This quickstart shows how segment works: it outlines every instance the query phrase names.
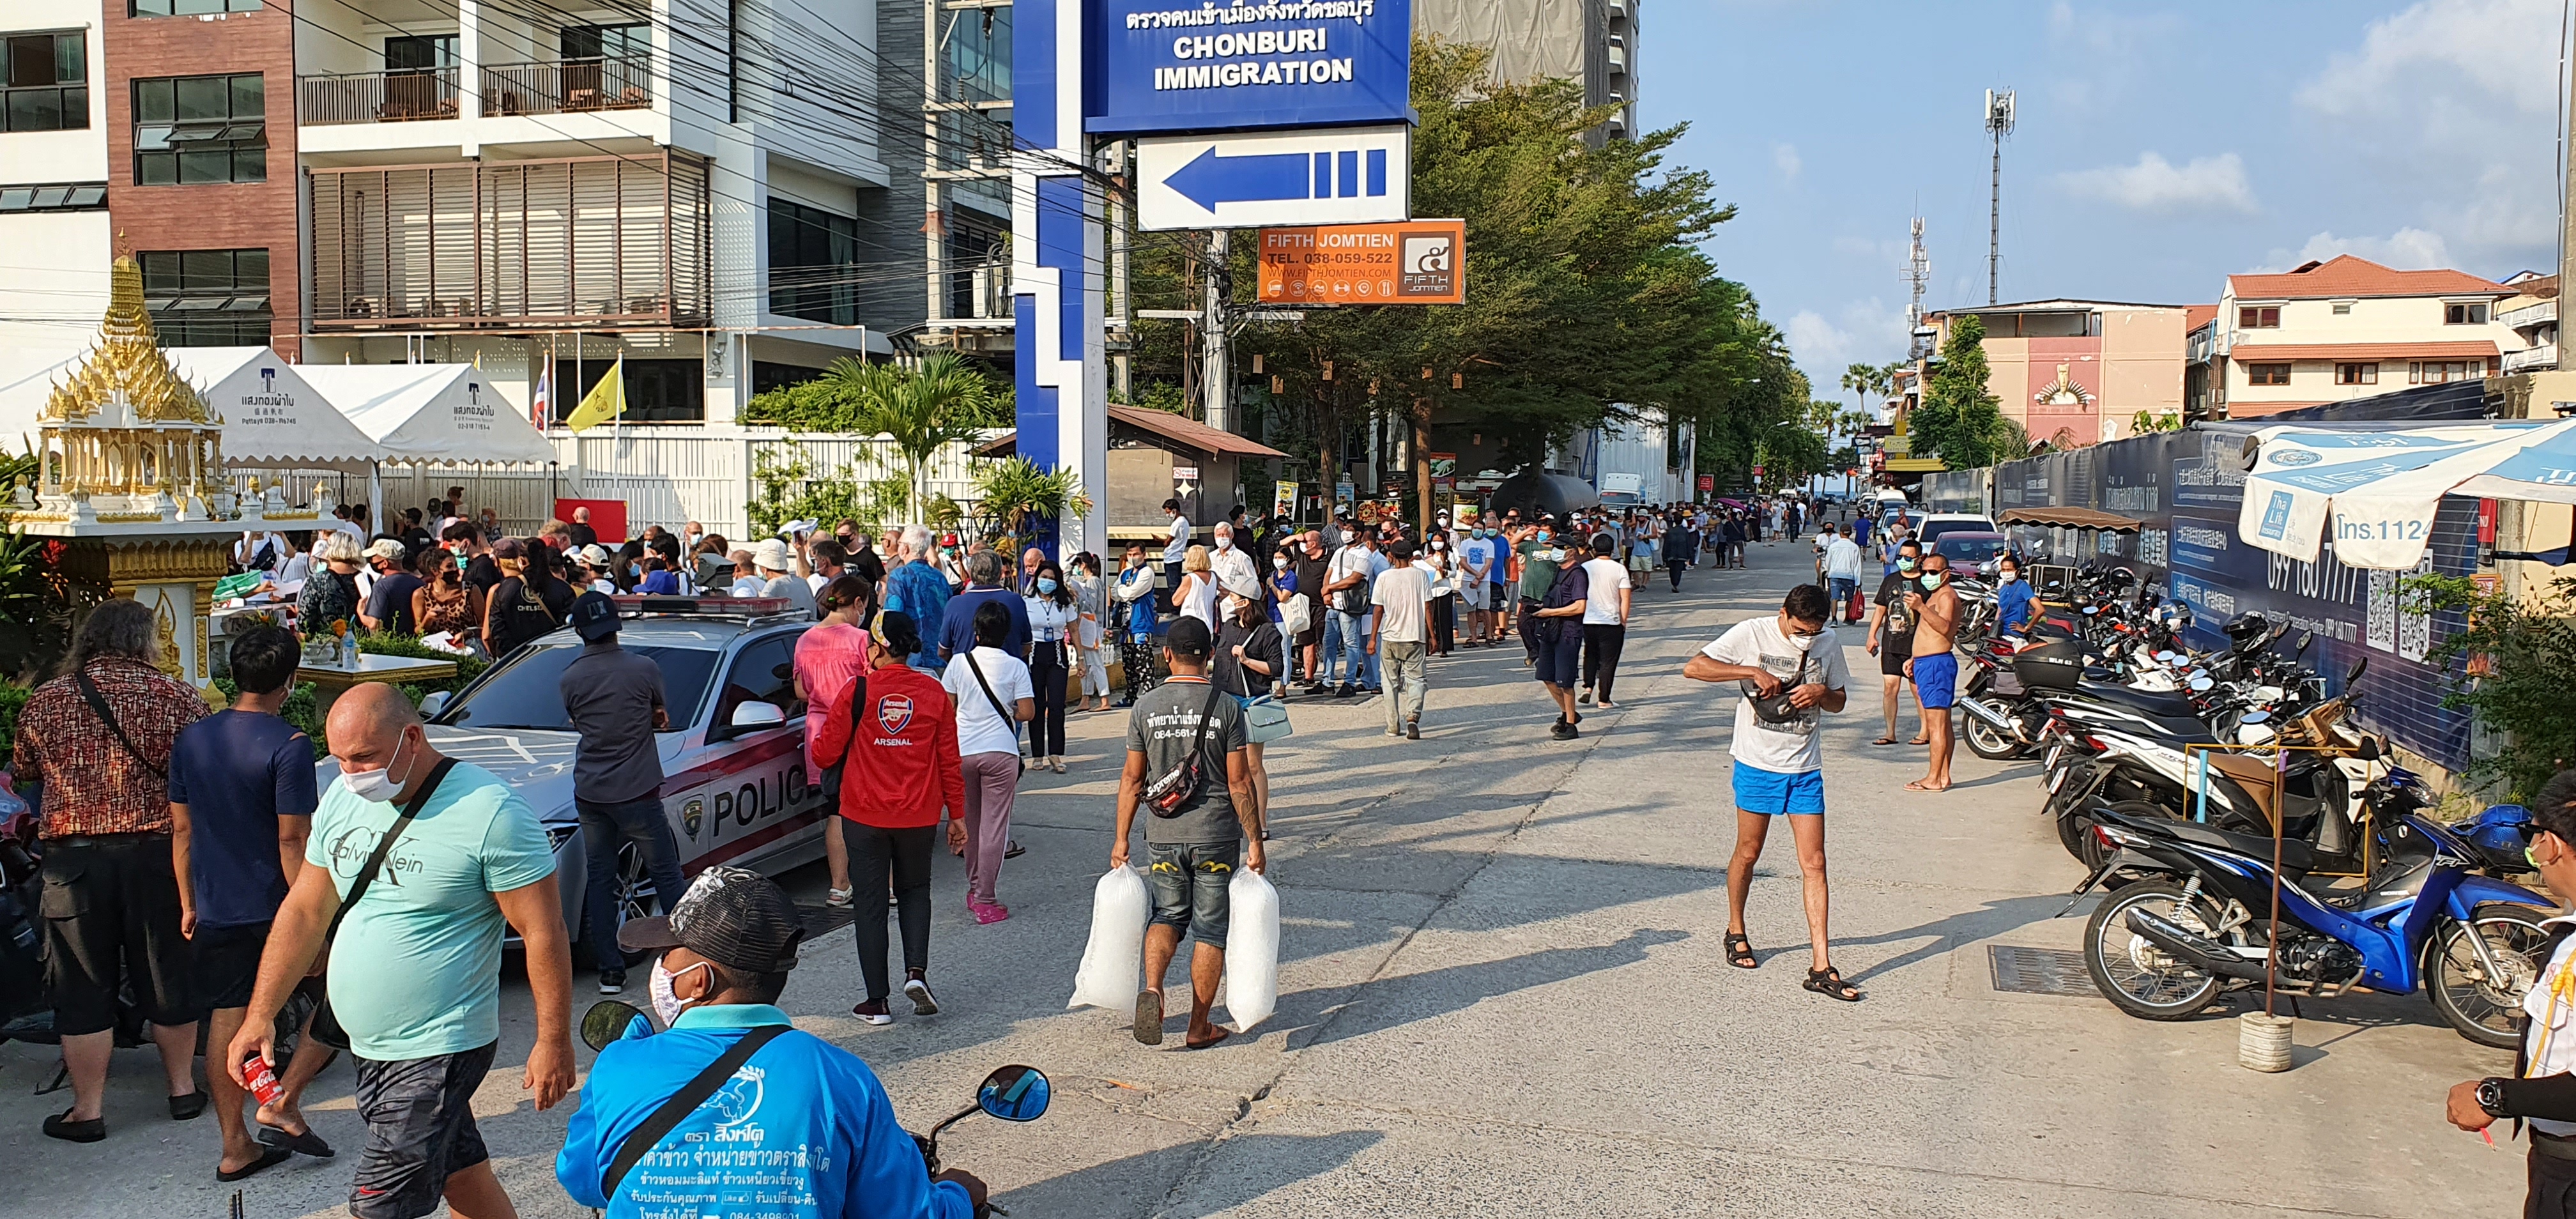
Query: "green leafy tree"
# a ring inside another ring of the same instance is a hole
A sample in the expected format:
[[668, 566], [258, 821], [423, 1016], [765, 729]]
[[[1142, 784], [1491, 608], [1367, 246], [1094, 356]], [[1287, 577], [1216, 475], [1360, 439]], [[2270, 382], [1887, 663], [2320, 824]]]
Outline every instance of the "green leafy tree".
[[1914, 456], [1936, 455], [1954, 470], [1995, 464], [2003, 437], [1998, 399], [1988, 390], [1989, 366], [1982, 348], [1985, 330], [1979, 318], [1969, 314], [1955, 321], [1920, 403], [1909, 418], [1909, 437]]
[[1018, 554], [1040, 521], [1088, 515], [1092, 505], [1071, 470], [1043, 471], [1027, 457], [1017, 456], [984, 464], [975, 472], [980, 514], [1002, 530], [996, 546], [1006, 554]]
[[2444, 638], [2428, 652], [2427, 661], [2452, 671], [2444, 706], [2468, 711], [2503, 743], [2495, 754], [2472, 759], [2466, 771], [2473, 782], [2501, 784], [2507, 798], [2529, 800], [2555, 772], [2576, 764], [2576, 577], [2558, 577], [2541, 591], [2520, 596], [2484, 592], [2469, 578], [2429, 574], [2406, 578], [2400, 585], [2412, 611], [2427, 613], [2458, 610], [2465, 615], [2465, 628]]

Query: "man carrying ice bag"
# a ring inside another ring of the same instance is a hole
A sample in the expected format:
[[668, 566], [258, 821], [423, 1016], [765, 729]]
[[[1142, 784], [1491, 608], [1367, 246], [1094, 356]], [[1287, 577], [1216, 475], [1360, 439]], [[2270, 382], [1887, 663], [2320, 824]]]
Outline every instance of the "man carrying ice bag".
[[[1192, 1002], [1185, 1045], [1192, 1050], [1214, 1045], [1230, 1034], [1208, 1020], [1220, 982], [1228, 972], [1225, 952], [1238, 880], [1257, 905], [1267, 944], [1243, 946], [1269, 968], [1237, 970], [1229, 1001], [1239, 1025], [1247, 1029], [1268, 1015], [1276, 988], [1276, 899], [1265, 880], [1238, 876], [1238, 865], [1257, 875], [1266, 869], [1247, 758], [1245, 721], [1239, 705], [1205, 677], [1214, 642], [1205, 622], [1184, 615], [1171, 626], [1163, 650], [1172, 678], [1138, 698], [1132, 711], [1117, 807], [1117, 834], [1099, 897], [1109, 896], [1128, 860], [1130, 836], [1140, 805], [1151, 814], [1146, 829], [1151, 916], [1143, 943], [1144, 988], [1135, 998], [1133, 1034], [1144, 1045], [1160, 1045], [1164, 1029], [1163, 981], [1185, 931], [1196, 941], [1190, 967]], [[1106, 900], [1095, 917], [1094, 952], [1105, 930], [1098, 920], [1111, 914]], [[1087, 953], [1084, 984], [1097, 966]]]

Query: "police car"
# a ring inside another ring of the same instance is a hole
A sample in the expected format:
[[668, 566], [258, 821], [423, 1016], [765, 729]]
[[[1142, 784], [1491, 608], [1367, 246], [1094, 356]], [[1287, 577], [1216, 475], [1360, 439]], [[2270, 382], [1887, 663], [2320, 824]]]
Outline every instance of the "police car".
[[[671, 728], [658, 734], [664, 808], [678, 846], [683, 876], [720, 863], [774, 875], [823, 856], [820, 828], [828, 812], [819, 787], [809, 783], [803, 760], [804, 703], [796, 697], [793, 670], [795, 644], [814, 619], [784, 598], [620, 597], [620, 645], [660, 666]], [[560, 676], [584, 644], [566, 627], [523, 646], [453, 696], [435, 693], [423, 702], [428, 738], [441, 753], [492, 771], [538, 812], [553, 848], [567, 927], [581, 944], [588, 858], [574, 805], [573, 768], [576, 743], [560, 693]], [[653, 888], [631, 844], [619, 856], [619, 896], [626, 918], [649, 913]], [[326, 782], [338, 765], [324, 762]]]

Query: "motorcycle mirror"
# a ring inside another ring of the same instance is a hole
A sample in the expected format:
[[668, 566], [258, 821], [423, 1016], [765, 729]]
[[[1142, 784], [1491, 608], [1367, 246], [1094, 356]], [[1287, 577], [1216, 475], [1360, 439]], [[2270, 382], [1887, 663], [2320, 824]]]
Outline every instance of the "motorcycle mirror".
[[624, 1037], [635, 1021], [643, 1018], [642, 1011], [630, 1005], [616, 1000], [602, 1000], [588, 1009], [582, 1020], [581, 1033], [583, 1040], [595, 1051], [603, 1050], [610, 1044]]
[[2189, 685], [2194, 692], [2206, 692], [2214, 688], [2215, 682], [2206, 675], [2196, 675], [2191, 678]]
[[2367, 667], [2367, 657], [2357, 661], [2349, 672], [2344, 684], [2349, 688], [2361, 678]]
[[977, 1104], [986, 1113], [999, 1119], [1016, 1122], [1033, 1121], [1047, 1110], [1051, 1096], [1050, 1083], [1040, 1070], [1024, 1065], [1007, 1065], [996, 1069], [984, 1079], [977, 1092]]
[[2253, 725], [2268, 722], [2271, 714], [2265, 710], [2255, 710], [2248, 713], [2240, 719], [2240, 724]]
[[2358, 745], [2355, 756], [2365, 763], [2378, 761], [2381, 755], [2379, 745], [2375, 737], [2363, 736]]
[[2315, 637], [2313, 631], [2302, 633], [2294, 653], [2294, 659], [2304, 654], [2314, 642]]

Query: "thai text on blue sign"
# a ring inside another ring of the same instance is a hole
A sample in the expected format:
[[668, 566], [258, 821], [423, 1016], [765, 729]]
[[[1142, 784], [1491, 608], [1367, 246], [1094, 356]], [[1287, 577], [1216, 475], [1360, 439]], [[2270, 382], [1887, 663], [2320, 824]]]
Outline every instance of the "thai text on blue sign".
[[1272, 0], [1264, 2], [1177, 4], [1170, 0], [1100, 0], [1085, 99], [1089, 131], [1109, 133], [1234, 130], [1410, 121], [1410, 0]]

